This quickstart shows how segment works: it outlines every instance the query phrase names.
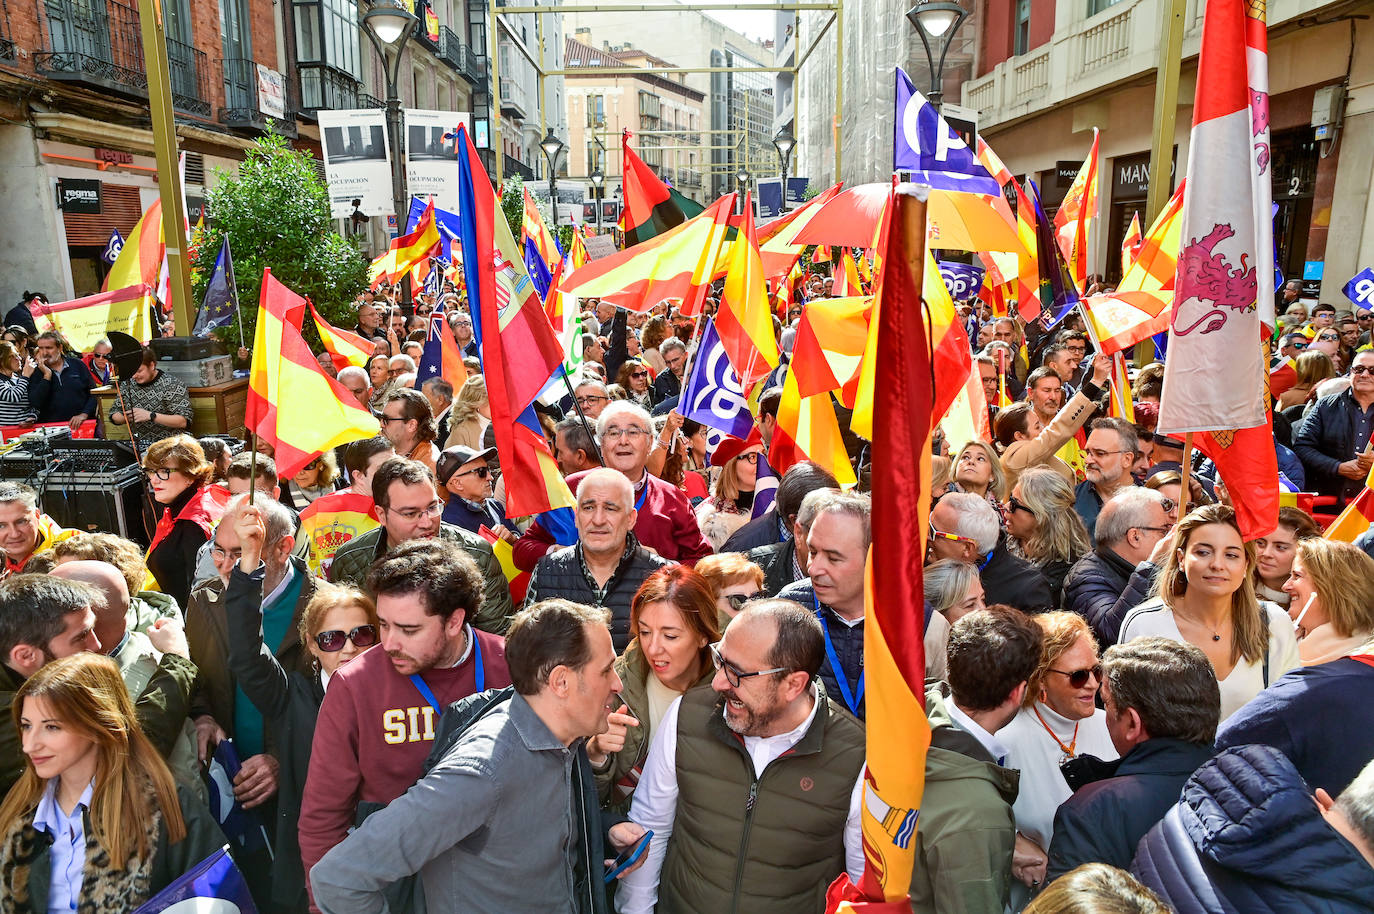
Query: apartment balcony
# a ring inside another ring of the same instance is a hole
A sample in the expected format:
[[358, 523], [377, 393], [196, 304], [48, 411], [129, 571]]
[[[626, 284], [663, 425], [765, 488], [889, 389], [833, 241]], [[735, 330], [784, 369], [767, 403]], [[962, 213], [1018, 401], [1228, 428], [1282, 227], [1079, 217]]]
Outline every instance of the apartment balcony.
[[362, 107], [384, 107], [375, 99], [370, 100], [376, 104], [364, 104], [363, 99], [368, 97], [360, 93], [361, 84], [349, 75], [325, 65], [300, 63], [297, 67], [300, 99], [299, 114], [313, 119], [314, 112], [318, 110], [338, 110]]
[[685, 168], [681, 168], [678, 172], [677, 186], [685, 188], [700, 188], [703, 182], [700, 174], [696, 171]]
[[487, 85], [488, 71], [486, 58], [478, 53], [475, 49], [468, 45], [463, 45], [463, 68], [459, 71], [459, 75], [464, 77], [474, 88], [483, 88]]
[[369, 108], [380, 109], [386, 107], [386, 102], [373, 96], [365, 93], [359, 93], [357, 97], [357, 108]]
[[502, 78], [500, 82], [500, 108], [502, 115], [519, 120], [524, 120], [529, 110], [529, 106], [524, 86], [514, 80]]
[[264, 114], [259, 103], [256, 63], [251, 59], [233, 58], [219, 60], [225, 94], [225, 105], [219, 109], [218, 120], [227, 126], [262, 133], [270, 129], [281, 135], [294, 138], [298, 135], [294, 113], [287, 102], [284, 119]]
[[8, 23], [7, 17], [0, 17], [0, 63], [16, 63], [16, 49]]
[[506, 177], [516, 176], [520, 177], [523, 181], [528, 182], [535, 180], [536, 176], [532, 168], [515, 158], [507, 154], [503, 154], [503, 172]]
[[441, 61], [455, 71], [461, 73], [463, 66], [462, 56], [463, 48], [459, 35], [447, 26], [441, 26], [439, 32], [439, 41], [437, 55]]

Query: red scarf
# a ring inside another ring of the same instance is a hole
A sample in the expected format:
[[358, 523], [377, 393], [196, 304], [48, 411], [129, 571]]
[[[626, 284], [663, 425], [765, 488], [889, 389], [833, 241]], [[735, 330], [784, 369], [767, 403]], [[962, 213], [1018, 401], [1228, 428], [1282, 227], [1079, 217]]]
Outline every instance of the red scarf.
[[184, 505], [175, 517], [171, 516], [170, 508], [165, 508], [157, 523], [153, 539], [148, 552], [151, 553], [170, 534], [177, 521], [190, 520], [202, 529], [208, 538], [225, 511], [230, 495], [226, 487], [218, 485], [202, 486]]

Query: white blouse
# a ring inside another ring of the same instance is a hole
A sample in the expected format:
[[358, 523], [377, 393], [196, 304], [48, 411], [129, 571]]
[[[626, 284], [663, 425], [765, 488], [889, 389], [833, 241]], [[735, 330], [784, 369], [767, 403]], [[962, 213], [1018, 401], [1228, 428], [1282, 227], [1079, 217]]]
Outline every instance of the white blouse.
[[[1266, 680], [1262, 661], [1249, 662], [1243, 658], [1224, 679], [1219, 680], [1220, 696], [1220, 721], [1223, 722], [1270, 684], [1300, 664], [1298, 644], [1292, 621], [1286, 611], [1267, 601], [1260, 601], [1260, 607], [1267, 617], [1269, 636], [1269, 664]], [[1123, 644], [1138, 637], [1157, 636], [1185, 642], [1178, 627], [1172, 610], [1157, 596], [1142, 603], [1127, 613], [1123, 620], [1118, 641]]]

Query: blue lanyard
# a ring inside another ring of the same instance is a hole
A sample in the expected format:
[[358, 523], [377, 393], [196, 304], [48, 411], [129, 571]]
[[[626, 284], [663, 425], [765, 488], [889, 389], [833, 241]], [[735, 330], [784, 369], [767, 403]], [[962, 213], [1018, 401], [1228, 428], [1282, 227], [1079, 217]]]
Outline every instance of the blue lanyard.
[[634, 508], [637, 512], [641, 509], [647, 497], [649, 486], [646, 479], [644, 488], [636, 500]]
[[978, 569], [980, 573], [986, 568], [991, 561], [995, 552], [995, 549], [989, 552], [982, 562], [978, 564]]
[[[436, 714], [442, 716], [443, 711], [432, 690], [418, 674], [411, 674], [408, 678], [427, 702], [434, 710]], [[475, 665], [475, 692], [484, 692], [484, 672], [480, 644], [473, 633], [473, 649]]]
[[858, 679], [857, 692], [852, 692], [847, 679], [847, 674], [841, 665], [830, 634], [828, 621], [821, 609], [819, 602], [813, 591], [813, 602], [823, 631], [825, 651], [841, 693], [841, 697], [849, 709], [855, 716], [859, 716], [859, 705], [864, 699], [866, 670], [862, 670]]

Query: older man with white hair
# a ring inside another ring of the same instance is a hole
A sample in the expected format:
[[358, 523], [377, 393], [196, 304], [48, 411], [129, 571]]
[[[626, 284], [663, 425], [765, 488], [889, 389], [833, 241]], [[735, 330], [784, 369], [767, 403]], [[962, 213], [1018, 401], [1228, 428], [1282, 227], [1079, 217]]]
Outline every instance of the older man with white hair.
[[[606, 407], [597, 420], [596, 429], [604, 465], [622, 474], [632, 484], [634, 495], [633, 505], [637, 517], [633, 529], [638, 542], [666, 559], [691, 564], [714, 552], [703, 536], [686, 495], [677, 487], [645, 471], [652, 440], [650, 416], [641, 407], [619, 400]], [[525, 570], [533, 570], [539, 559], [561, 548], [542, 523], [536, 521], [514, 547], [516, 565]], [[565, 480], [575, 496], [580, 482], [590, 471], [570, 474]]]
[[968, 493], [949, 493], [942, 497], [931, 511], [928, 550], [930, 559], [946, 558], [973, 564], [978, 567], [987, 605], [1006, 604], [1028, 613], [1041, 613], [1055, 608], [1046, 577], [1036, 566], [1008, 551], [996, 512], [985, 499]]

